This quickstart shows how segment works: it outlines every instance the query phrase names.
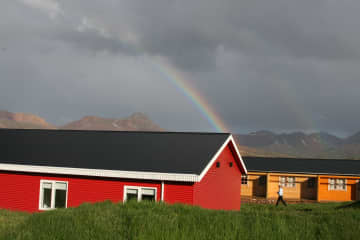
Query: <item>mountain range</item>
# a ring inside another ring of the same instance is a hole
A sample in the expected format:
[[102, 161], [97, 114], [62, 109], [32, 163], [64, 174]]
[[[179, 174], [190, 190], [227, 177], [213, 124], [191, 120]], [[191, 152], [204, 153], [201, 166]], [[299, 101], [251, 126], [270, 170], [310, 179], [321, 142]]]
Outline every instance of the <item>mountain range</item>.
[[340, 138], [325, 132], [320, 132], [308, 134], [302, 132], [298, 132], [277, 134], [270, 131], [259, 131], [248, 134], [237, 134], [235, 137], [240, 145], [249, 147], [266, 152], [270, 152], [274, 155], [286, 155], [291, 157], [314, 158], [356, 159], [360, 159], [360, 132], [357, 133], [347, 138]]
[[[245, 156], [291, 157], [316, 158], [360, 159], [360, 132], [357, 133], [347, 138], [340, 138], [325, 132], [307, 134], [300, 132], [287, 133], [277, 134], [270, 131], [258, 131], [247, 134], [234, 134], [235, 139], [239, 145], [240, 153]], [[0, 128], [14, 128], [37, 129], [62, 129], [85, 130], [101, 130], [124, 131], [166, 131], [151, 120], [148, 116], [143, 113], [136, 113], [124, 118], [106, 118], [94, 116], [85, 116], [79, 120], [68, 123], [62, 126], [56, 126], [47, 122], [46, 120], [36, 115], [29, 113], [13, 113], [6, 111], [0, 111]]]
[[71, 122], [62, 126], [56, 126], [49, 123], [44, 119], [40, 117], [30, 113], [13, 113], [6, 111], [0, 111], [0, 128], [13, 128], [36, 129], [68, 129], [77, 130], [92, 130], [135, 131], [165, 131], [163, 129], [149, 119], [145, 114], [141, 113], [134, 113], [128, 117], [120, 119], [112, 118], [105, 118], [94, 116], [86, 116], [76, 121]]

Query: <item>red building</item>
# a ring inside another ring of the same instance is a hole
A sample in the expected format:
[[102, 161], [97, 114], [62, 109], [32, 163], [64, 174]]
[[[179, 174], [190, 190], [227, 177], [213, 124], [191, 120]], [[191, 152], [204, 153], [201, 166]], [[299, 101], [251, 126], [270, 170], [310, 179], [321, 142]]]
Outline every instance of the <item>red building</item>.
[[22, 130], [0, 129], [0, 208], [33, 212], [57, 208], [75, 207], [85, 202], [94, 202], [108, 200], [115, 202], [124, 201], [131, 199], [161, 201], [169, 203], [182, 203], [195, 205], [211, 209], [240, 210], [241, 175], [248, 173], [231, 134], [217, 133], [139, 132], [95, 131], [51, 130]]

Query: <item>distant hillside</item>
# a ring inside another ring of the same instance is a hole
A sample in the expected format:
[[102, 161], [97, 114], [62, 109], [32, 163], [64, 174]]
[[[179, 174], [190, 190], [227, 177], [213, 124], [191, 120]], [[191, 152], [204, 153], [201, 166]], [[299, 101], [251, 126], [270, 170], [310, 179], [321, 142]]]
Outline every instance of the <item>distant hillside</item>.
[[[278, 134], [268, 131], [260, 131], [247, 134], [239, 134], [235, 136], [241, 146], [242, 145], [257, 149], [258, 151], [262, 151], [271, 155], [286, 155], [295, 157], [314, 158], [341, 158], [360, 159], [360, 132], [348, 138], [343, 139], [330, 134], [323, 132], [308, 134], [298, 132], [282, 134]], [[256, 155], [255, 153], [250, 155]]]
[[13, 113], [6, 111], [0, 111], [0, 128], [11, 128], [32, 129], [56, 129], [56, 127], [55, 126], [48, 123], [42, 118], [36, 115], [28, 113]]
[[0, 128], [7, 128], [30, 129], [63, 129], [86, 130], [102, 130], [135, 131], [165, 131], [163, 129], [149, 119], [145, 114], [141, 113], [135, 113], [130, 116], [125, 118], [119, 119], [104, 118], [95, 116], [86, 116], [79, 120], [72, 122], [60, 127], [48, 123], [42, 118], [36, 115], [28, 113], [13, 113], [6, 111], [0, 111]]
[[87, 130], [104, 130], [127, 131], [165, 131], [163, 129], [149, 119], [145, 114], [141, 113], [135, 113], [130, 116], [126, 118], [120, 119], [103, 118], [94, 116], [86, 116], [79, 120], [71, 122], [59, 128], [64, 129]]

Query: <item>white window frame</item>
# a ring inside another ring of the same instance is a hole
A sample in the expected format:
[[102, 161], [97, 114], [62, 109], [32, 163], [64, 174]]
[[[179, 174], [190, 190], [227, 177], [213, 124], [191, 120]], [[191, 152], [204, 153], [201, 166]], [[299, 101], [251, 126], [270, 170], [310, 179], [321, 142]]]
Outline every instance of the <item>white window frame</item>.
[[[328, 181], [328, 190], [331, 191], [347, 191], [347, 179], [345, 178], [329, 178]], [[344, 183], [343, 184], [339, 184], [338, 181], [339, 180], [344, 180]], [[339, 186], [344, 186], [344, 188], [339, 188]], [[333, 184], [332, 182], [333, 180]]]
[[[242, 175], [241, 176], [241, 185], [248, 185], [248, 180], [249, 182], [248, 175], [244, 174]], [[246, 183], [243, 183], [243, 181], [246, 181]]]
[[148, 187], [134, 186], [130, 186], [126, 185], [125, 187], [124, 185], [123, 198], [123, 202], [126, 202], [127, 200], [127, 189], [136, 189], [137, 191], [137, 200], [138, 202], [142, 201], [142, 190], [146, 189], [155, 190], [155, 194], [154, 199], [155, 203], [157, 200], [157, 188], [155, 187]]
[[279, 184], [281, 187], [285, 187], [286, 185], [286, 176], [279, 176]]
[[[294, 176], [279, 176], [279, 185], [283, 187], [294, 188], [296, 187], [296, 177]], [[291, 179], [293, 179], [293, 181], [288, 181]]]
[[[56, 187], [55, 183], [65, 183], [66, 185], [66, 193], [65, 204], [65, 208], [67, 208], [68, 194], [68, 181], [64, 181], [50, 180], [41, 179], [40, 182], [39, 201], [39, 210], [51, 210], [56, 209], [55, 206], [55, 197]], [[43, 197], [43, 183], [48, 183], [52, 184], [51, 193], [51, 207], [49, 208], [44, 208], [42, 207]]]
[[[293, 188], [296, 186], [296, 177], [294, 176], [289, 176], [285, 179], [287, 180], [286, 185], [286, 187]], [[290, 182], [290, 179], [294, 179], [292, 180]]]

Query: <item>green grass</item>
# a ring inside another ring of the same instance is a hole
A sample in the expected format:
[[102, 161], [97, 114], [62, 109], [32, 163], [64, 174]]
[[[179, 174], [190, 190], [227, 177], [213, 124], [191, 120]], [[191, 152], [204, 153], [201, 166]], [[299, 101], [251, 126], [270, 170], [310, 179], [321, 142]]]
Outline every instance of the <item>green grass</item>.
[[287, 207], [270, 205], [243, 204], [240, 212], [207, 210], [196, 207], [181, 205], [170, 205], [147, 202], [140, 203], [114, 204], [110, 202], [105, 202], [94, 204], [84, 204], [77, 208], [62, 209], [33, 214], [14, 212], [0, 209], [0, 239], [119, 239], [359, 239], [360, 227], [360, 203], [303, 204], [294, 204]]

